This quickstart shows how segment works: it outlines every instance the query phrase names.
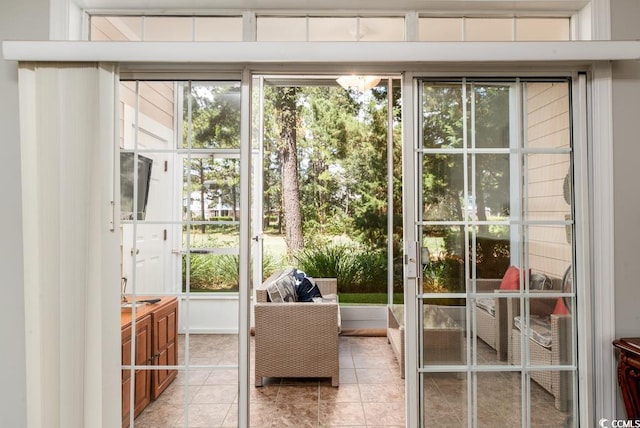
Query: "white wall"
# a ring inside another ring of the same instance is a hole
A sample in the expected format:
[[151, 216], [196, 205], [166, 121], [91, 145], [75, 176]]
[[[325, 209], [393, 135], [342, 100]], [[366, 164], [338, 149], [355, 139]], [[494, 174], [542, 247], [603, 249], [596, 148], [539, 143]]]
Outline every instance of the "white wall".
[[[20, 156], [19, 144], [17, 64], [1, 59], [0, 64], [0, 128], [2, 135], [0, 139], [0, 202], [0, 270], [2, 277], [0, 284], [2, 299], [0, 310], [0, 342], [2, 346], [2, 353], [0, 369], [0, 427], [22, 427], [26, 426], [25, 383], [25, 356], [23, 287], [23, 255], [21, 219]], [[49, 0], [44, 0], [0, 1], [0, 40], [18, 39], [49, 39]], [[37, 260], [27, 260], [27, 263], [37, 263]]]
[[[638, 176], [637, 172], [640, 161], [640, 129], [638, 123], [640, 116], [640, 62], [625, 61], [613, 64], [613, 120], [614, 154], [615, 250], [615, 296], [616, 314], [615, 325], [616, 337], [640, 337], [640, 312], [637, 307], [640, 300], [640, 273], [638, 269], [638, 260], [640, 256], [640, 194], [637, 189]], [[636, 0], [611, 0], [611, 24], [612, 40], [640, 40], [640, 2]], [[618, 395], [618, 417], [624, 417], [624, 409]]]

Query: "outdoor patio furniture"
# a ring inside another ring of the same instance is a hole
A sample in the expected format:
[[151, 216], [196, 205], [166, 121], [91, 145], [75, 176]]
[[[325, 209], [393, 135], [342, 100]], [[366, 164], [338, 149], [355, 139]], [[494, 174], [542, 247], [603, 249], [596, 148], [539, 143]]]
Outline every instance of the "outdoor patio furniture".
[[[556, 366], [570, 364], [571, 360], [572, 338], [570, 333], [571, 329], [571, 315], [555, 313], [559, 298], [537, 298], [533, 296], [529, 300], [529, 314], [527, 318], [520, 308], [520, 298], [509, 299], [508, 309], [509, 317], [512, 321], [510, 328], [508, 360], [510, 364], [526, 364], [522, 357], [524, 350], [528, 348], [528, 354], [529, 366]], [[571, 371], [548, 370], [530, 371], [532, 379], [543, 388], [553, 395], [555, 399], [555, 407], [559, 410], [564, 411], [568, 409], [572, 394], [571, 383]], [[529, 335], [528, 343], [522, 341], [522, 330], [528, 331]], [[539, 292], [531, 290], [530, 294], [534, 295]]]
[[339, 359], [338, 338], [340, 326], [339, 306], [336, 295], [337, 291], [337, 280], [333, 278], [314, 278], [323, 296], [323, 301], [315, 302], [270, 302], [267, 291], [269, 286], [288, 272], [279, 271], [272, 274], [256, 291], [255, 312], [255, 386], [263, 386], [263, 377], [276, 377], [331, 378], [331, 386], [339, 386]]
[[[465, 364], [464, 330], [446, 311], [446, 307], [434, 305], [423, 305], [423, 358], [425, 364]], [[405, 341], [404, 304], [393, 304], [388, 306], [388, 321], [387, 338], [397, 358], [400, 368], [401, 379], [405, 377]]]
[[[496, 350], [498, 360], [502, 361], [506, 361], [508, 356], [508, 328], [507, 299], [498, 296], [489, 298], [481, 298], [477, 299], [475, 308], [476, 322], [476, 336], [492, 348]], [[476, 292], [483, 292], [506, 293], [509, 291], [499, 290], [502, 279], [478, 279], [476, 282]]]

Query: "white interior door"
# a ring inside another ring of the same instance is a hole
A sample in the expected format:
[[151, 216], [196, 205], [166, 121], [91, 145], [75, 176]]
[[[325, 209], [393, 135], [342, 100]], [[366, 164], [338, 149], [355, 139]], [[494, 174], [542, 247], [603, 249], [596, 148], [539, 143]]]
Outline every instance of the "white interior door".
[[[137, 139], [137, 150], [142, 151], [137, 155], [151, 160], [151, 173], [149, 182], [147, 203], [145, 213], [145, 222], [136, 224], [126, 223], [122, 225], [123, 277], [128, 278], [130, 292], [133, 288], [132, 282], [135, 277], [135, 290], [138, 294], [176, 291], [175, 275], [179, 265], [179, 257], [173, 253], [175, 234], [167, 220], [176, 220], [176, 207], [180, 205], [173, 202], [175, 173], [169, 169], [175, 164], [171, 161], [173, 154], [164, 151], [175, 148], [175, 134], [173, 130], [140, 112], [136, 115], [134, 108], [124, 104], [123, 125], [123, 135], [126, 148], [132, 147]], [[137, 193], [145, 191], [139, 186]], [[135, 265], [135, 276], [133, 274], [133, 265]], [[142, 211], [142, 207], [138, 207], [138, 212]]]

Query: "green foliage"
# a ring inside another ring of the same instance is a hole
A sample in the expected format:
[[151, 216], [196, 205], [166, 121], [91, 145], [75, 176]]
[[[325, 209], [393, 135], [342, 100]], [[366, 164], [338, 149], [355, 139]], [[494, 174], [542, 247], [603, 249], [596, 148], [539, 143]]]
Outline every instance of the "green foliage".
[[[423, 147], [431, 149], [471, 147], [473, 143], [477, 148], [509, 148], [509, 86], [468, 82], [465, 87], [458, 83], [436, 83], [424, 83], [422, 100], [423, 116]], [[487, 220], [487, 214], [508, 216], [509, 212], [509, 154], [481, 154], [467, 155], [466, 161], [470, 174], [475, 170], [475, 177], [469, 176], [469, 183], [475, 183], [473, 189], [469, 186], [465, 194], [464, 179], [465, 158], [461, 155], [436, 153], [423, 156], [423, 181], [424, 211], [430, 219], [462, 220], [465, 211], [465, 196], [469, 198], [471, 215], [479, 220]], [[464, 133], [463, 110], [465, 106], [475, 117], [473, 128]]]
[[294, 258], [298, 267], [311, 277], [320, 277], [338, 278], [338, 292], [369, 292], [374, 291], [385, 292], [387, 288], [387, 264], [386, 253], [381, 251], [341, 244], [335, 244], [316, 247], [308, 247], [295, 254]]
[[[214, 256], [209, 254], [189, 254], [189, 285], [191, 290], [212, 291], [238, 291], [238, 257], [229, 255]], [[182, 290], [186, 291], [187, 256], [184, 255], [182, 261]]]
[[[444, 238], [447, 250], [440, 254], [431, 257], [430, 262], [425, 269], [423, 287], [425, 292], [465, 292], [465, 272], [464, 253], [460, 244], [461, 240], [461, 235], [459, 231], [451, 231]], [[488, 237], [477, 237], [475, 249], [475, 266], [469, 268], [475, 268], [475, 278], [502, 278], [510, 263], [510, 242], [508, 238]], [[471, 247], [470, 254], [474, 254]]]
[[[319, 235], [346, 235], [374, 248], [387, 249], [387, 215], [390, 206], [387, 193], [387, 88], [382, 86], [364, 95], [337, 87], [319, 86], [303, 86], [291, 91], [289, 99], [296, 96], [298, 165], [299, 183], [305, 246], [317, 245]], [[264, 108], [265, 123], [264, 196], [264, 228], [282, 233], [286, 219], [283, 215], [282, 172], [282, 161], [280, 153], [282, 122], [288, 119], [277, 112], [293, 110], [294, 106], [288, 104], [284, 110], [281, 92], [273, 87], [265, 87]], [[401, 234], [401, 127], [399, 111], [399, 89], [394, 94], [394, 113], [393, 132], [395, 144], [393, 149], [394, 167], [394, 239], [399, 241]]]
[[[237, 292], [239, 281], [239, 256], [229, 255], [189, 254], [189, 283], [191, 291], [230, 292]], [[265, 273], [263, 280], [280, 266], [268, 255], [263, 256], [263, 270]], [[182, 260], [182, 291], [186, 290], [187, 255], [183, 255]]]

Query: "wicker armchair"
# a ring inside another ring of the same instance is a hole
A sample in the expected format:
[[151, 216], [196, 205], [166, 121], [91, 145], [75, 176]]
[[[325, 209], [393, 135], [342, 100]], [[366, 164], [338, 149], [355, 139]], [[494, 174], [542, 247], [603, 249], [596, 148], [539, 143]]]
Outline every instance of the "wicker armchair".
[[[533, 321], [528, 343], [529, 361], [531, 366], [554, 366], [570, 364], [572, 359], [571, 316], [553, 314], [554, 309], [558, 298], [531, 298], [529, 302], [529, 313], [531, 318], [538, 317], [544, 320], [551, 332], [549, 341], [544, 346], [534, 338], [535, 325]], [[568, 410], [572, 395], [571, 380], [570, 372], [557, 370], [531, 371], [531, 378], [538, 384], [554, 396], [555, 400], [555, 407], [559, 410], [564, 411]], [[522, 364], [523, 347], [521, 327], [517, 328], [513, 320], [518, 316], [525, 316], [520, 310], [520, 298], [509, 299], [508, 308], [510, 322], [509, 351], [508, 359], [510, 364]]]
[[[316, 303], [312, 302], [297, 302], [275, 303], [268, 301], [267, 287], [280, 276], [280, 272], [276, 272], [263, 283], [256, 291], [256, 299], [254, 307], [255, 323], [255, 386], [263, 386], [263, 377], [330, 377], [332, 386], [339, 386], [339, 361], [338, 338], [340, 326], [339, 307], [337, 301]], [[323, 296], [337, 293], [337, 280], [333, 278], [317, 278], [315, 281]]]
[[[497, 298], [485, 299], [490, 301], [491, 305], [482, 305], [478, 304], [475, 306], [476, 322], [476, 335], [492, 348], [496, 350], [498, 360], [502, 361], [506, 361], [508, 357], [508, 330], [507, 298]], [[478, 279], [476, 282], [476, 288], [477, 292], [493, 292], [495, 293], [508, 292], [499, 290], [501, 279]], [[485, 306], [490, 306], [492, 310], [490, 310]]]

